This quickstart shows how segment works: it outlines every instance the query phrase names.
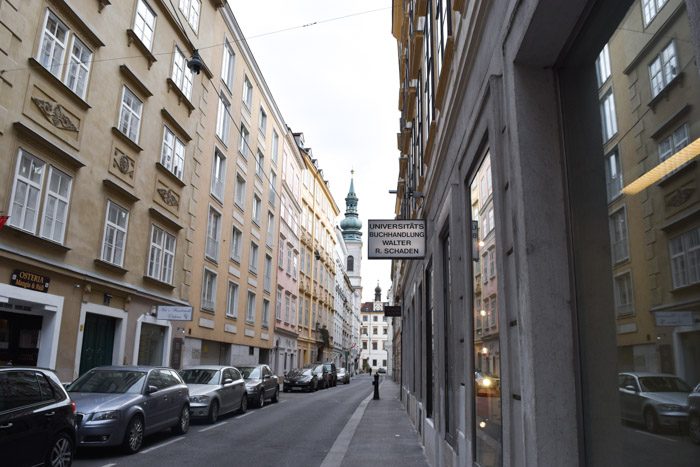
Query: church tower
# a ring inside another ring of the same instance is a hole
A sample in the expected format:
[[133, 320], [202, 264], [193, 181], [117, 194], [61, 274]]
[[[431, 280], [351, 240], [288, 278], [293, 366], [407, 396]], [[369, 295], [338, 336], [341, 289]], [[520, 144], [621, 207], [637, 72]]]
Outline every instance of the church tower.
[[349, 191], [345, 199], [346, 203], [346, 210], [344, 219], [340, 222], [340, 226], [347, 250], [346, 265], [347, 272], [354, 290], [359, 292], [361, 297], [362, 288], [361, 283], [362, 243], [362, 223], [359, 218], [357, 209], [358, 199], [354, 187], [354, 171], [351, 171], [351, 179]]

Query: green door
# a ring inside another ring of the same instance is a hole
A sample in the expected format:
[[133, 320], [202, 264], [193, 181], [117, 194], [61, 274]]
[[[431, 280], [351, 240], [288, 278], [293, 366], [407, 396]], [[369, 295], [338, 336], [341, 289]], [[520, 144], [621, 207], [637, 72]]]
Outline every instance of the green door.
[[89, 313], [87, 312], [84, 327], [84, 331], [81, 354], [80, 373], [81, 375], [90, 369], [99, 366], [112, 364], [115, 324], [115, 318]]

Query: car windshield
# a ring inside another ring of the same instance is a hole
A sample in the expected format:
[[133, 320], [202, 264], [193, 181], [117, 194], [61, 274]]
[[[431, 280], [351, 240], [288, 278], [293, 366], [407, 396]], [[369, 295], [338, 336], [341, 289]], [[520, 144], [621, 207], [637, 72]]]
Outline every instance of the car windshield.
[[180, 374], [187, 385], [188, 384], [204, 384], [215, 385], [219, 384], [219, 370], [207, 369], [187, 369], [181, 371]]
[[239, 367], [239, 369], [242, 374], [244, 379], [259, 379], [261, 378], [260, 374], [260, 370], [259, 367]]
[[648, 392], [690, 392], [690, 386], [677, 377], [665, 376], [650, 376], [648, 377], [640, 377], [639, 381], [643, 391]]
[[148, 373], [144, 371], [114, 370], [93, 370], [85, 374], [69, 385], [67, 389], [69, 392], [100, 393], [118, 394], [127, 393], [140, 393], [142, 389]]
[[314, 373], [321, 374], [319, 373], [323, 373], [324, 368], [323, 365], [319, 365], [314, 369]]

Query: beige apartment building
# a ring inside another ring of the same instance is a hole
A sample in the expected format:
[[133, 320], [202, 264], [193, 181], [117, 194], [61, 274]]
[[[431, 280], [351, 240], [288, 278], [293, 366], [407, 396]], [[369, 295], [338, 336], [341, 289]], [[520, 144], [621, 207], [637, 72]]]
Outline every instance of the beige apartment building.
[[697, 289], [697, 248], [700, 226], [696, 204], [699, 200], [696, 184], [700, 171], [695, 161], [684, 164], [644, 191], [636, 190], [629, 182], [657, 167], [700, 135], [700, 111], [692, 103], [700, 101], [700, 80], [695, 68], [696, 57], [690, 39], [691, 33], [684, 0], [670, 0], [643, 6], [639, 1], [628, 13], [599, 56], [596, 67], [601, 105], [609, 211], [619, 369], [674, 373], [691, 382], [700, 379], [700, 370], [693, 363], [700, 345], [700, 327], [696, 324], [700, 314], [700, 293]]
[[300, 364], [306, 364], [331, 358], [332, 340], [331, 327], [334, 322], [334, 299], [335, 269], [334, 256], [336, 240], [335, 235], [335, 221], [340, 211], [331, 193], [317, 159], [314, 159], [310, 148], [306, 147], [303, 133], [294, 133], [296, 143], [302, 155], [305, 167], [302, 178], [301, 257], [300, 263], [301, 279], [299, 286], [300, 296], [298, 348]]
[[[289, 133], [228, 5], [223, 0], [139, 0], [119, 1], [0, 1], [0, 199], [0, 215], [8, 217], [0, 233], [0, 362], [55, 368], [62, 380], [70, 380], [93, 366], [107, 364], [161, 364], [179, 366], [190, 363], [267, 361], [273, 344], [280, 180], [277, 174], [282, 143]], [[180, 306], [189, 320], [158, 319], [159, 306]], [[187, 62], [200, 49], [200, 74], [188, 68]]]

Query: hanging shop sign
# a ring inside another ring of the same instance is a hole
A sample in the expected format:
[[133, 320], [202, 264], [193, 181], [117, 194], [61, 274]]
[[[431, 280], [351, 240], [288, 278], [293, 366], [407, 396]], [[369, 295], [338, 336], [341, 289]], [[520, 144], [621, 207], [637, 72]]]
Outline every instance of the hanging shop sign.
[[384, 306], [384, 316], [387, 317], [401, 317], [401, 306]]
[[12, 273], [10, 280], [10, 284], [18, 287], [35, 291], [47, 293], [49, 288], [50, 278], [46, 276], [26, 271], [16, 270]]
[[368, 220], [368, 259], [421, 259], [425, 257], [426, 243], [426, 220]]
[[157, 319], [161, 320], [184, 321], [192, 321], [193, 308], [190, 306], [157, 306]]

